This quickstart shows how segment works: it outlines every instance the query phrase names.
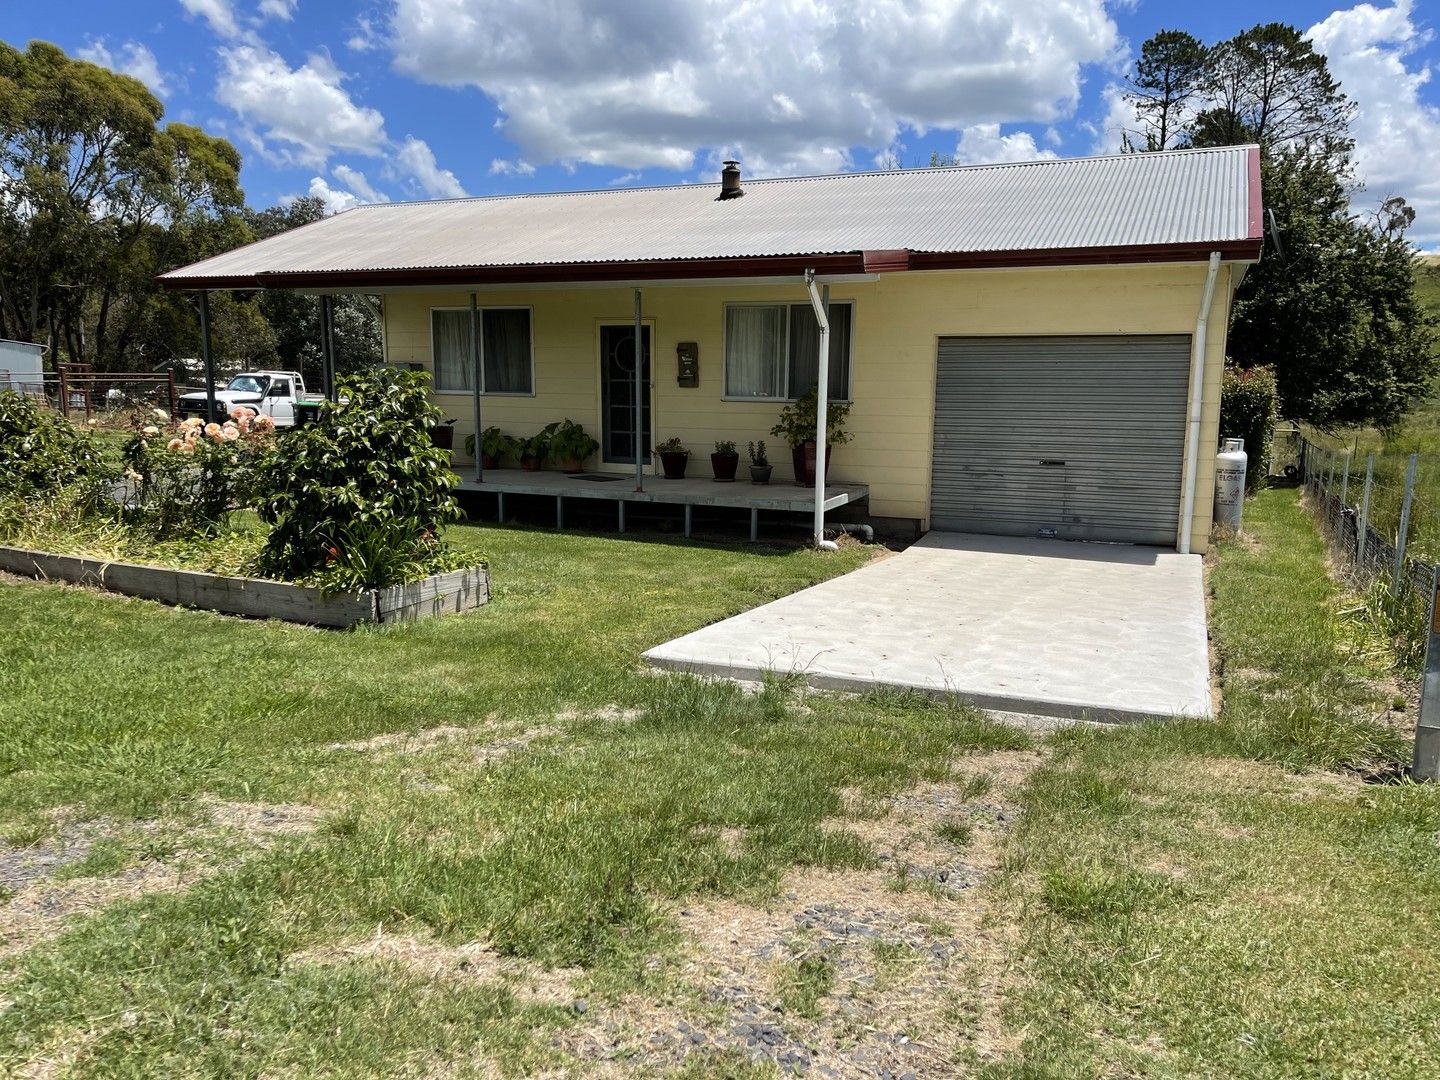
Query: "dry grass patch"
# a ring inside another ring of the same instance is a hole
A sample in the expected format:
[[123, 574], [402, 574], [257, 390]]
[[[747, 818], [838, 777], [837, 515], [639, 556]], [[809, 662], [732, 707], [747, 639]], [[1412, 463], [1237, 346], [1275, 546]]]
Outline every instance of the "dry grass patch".
[[498, 984], [522, 1000], [548, 1004], [571, 1004], [576, 998], [576, 982], [584, 973], [578, 968], [546, 969], [533, 962], [501, 955], [482, 940], [456, 945], [444, 944], [427, 933], [412, 934], [388, 932], [381, 928], [369, 937], [346, 943], [321, 946], [293, 954], [288, 963], [332, 965], [371, 961], [400, 968], [408, 973], [431, 979], [456, 979]]
[[[986, 878], [998, 868], [1004, 837], [1015, 817], [1014, 791], [1044, 759], [1042, 754], [1003, 752], [970, 756], [955, 764], [953, 779], [874, 799], [855, 788], [841, 794], [849, 816], [830, 820], [825, 827], [850, 830], [873, 848], [882, 866], [874, 870], [794, 869], [783, 878], [777, 899], [760, 905], [726, 898], [688, 905], [676, 914], [689, 949], [674, 975], [680, 989], [670, 1001], [648, 1001], [633, 995], [616, 1005], [599, 1004], [560, 1040], [564, 1048], [602, 1070], [677, 1067], [696, 1055], [731, 1054], [793, 1074], [857, 1077], [949, 1075], [964, 1064], [996, 1059], [1015, 1046], [1000, 1024], [1000, 1006], [1012, 981], [1007, 959], [1010, 931], [996, 921]], [[971, 841], [963, 849], [938, 837], [939, 827], [959, 815], [972, 823]], [[720, 840], [730, 849], [743, 839], [743, 830], [725, 830]]]

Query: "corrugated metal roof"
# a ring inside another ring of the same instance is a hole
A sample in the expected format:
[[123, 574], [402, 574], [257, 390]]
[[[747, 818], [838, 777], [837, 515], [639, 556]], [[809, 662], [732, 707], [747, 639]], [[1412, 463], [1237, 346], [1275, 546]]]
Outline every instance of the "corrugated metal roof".
[[925, 253], [1030, 253], [1225, 243], [1258, 239], [1259, 208], [1251, 146], [991, 165], [745, 181], [742, 199], [717, 200], [719, 185], [694, 185], [367, 205], [165, 274], [167, 284], [273, 275], [541, 266], [824, 255], [886, 250]]

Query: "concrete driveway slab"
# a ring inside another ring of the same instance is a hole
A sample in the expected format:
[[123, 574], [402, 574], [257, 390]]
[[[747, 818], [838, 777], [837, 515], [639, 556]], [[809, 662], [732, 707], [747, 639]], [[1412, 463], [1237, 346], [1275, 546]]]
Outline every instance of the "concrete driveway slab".
[[644, 655], [655, 666], [749, 680], [761, 679], [766, 672], [800, 672], [816, 687], [855, 690], [888, 685], [959, 697], [982, 708], [1070, 718], [1113, 721], [1212, 714], [1201, 557], [1148, 548], [932, 532], [899, 554], [653, 648]]

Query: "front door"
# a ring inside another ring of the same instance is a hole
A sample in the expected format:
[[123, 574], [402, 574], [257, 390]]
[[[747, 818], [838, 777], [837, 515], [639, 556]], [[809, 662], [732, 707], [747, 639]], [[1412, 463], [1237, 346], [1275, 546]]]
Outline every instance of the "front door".
[[638, 445], [641, 463], [649, 464], [652, 439], [650, 393], [651, 368], [650, 328], [643, 325], [641, 342], [642, 352], [641, 388], [642, 414], [637, 426], [634, 403], [635, 346], [633, 325], [604, 325], [600, 332], [602, 402], [602, 455], [605, 462], [634, 464], [636, 460], [638, 426]]

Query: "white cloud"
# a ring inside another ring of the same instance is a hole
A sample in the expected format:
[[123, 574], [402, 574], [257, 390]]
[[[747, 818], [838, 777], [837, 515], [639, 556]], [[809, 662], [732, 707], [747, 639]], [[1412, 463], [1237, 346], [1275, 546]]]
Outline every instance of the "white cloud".
[[1412, 0], [1399, 0], [1387, 8], [1365, 3], [1336, 12], [1310, 29], [1307, 35], [1328, 58], [1332, 72], [1358, 108], [1352, 130], [1356, 140], [1355, 162], [1368, 190], [1355, 201], [1357, 211], [1371, 209], [1389, 194], [1403, 195], [1418, 212], [1410, 237], [1427, 248], [1440, 243], [1440, 109], [1421, 100], [1421, 88], [1431, 79], [1432, 68], [1416, 59], [1416, 51], [1428, 42], [1430, 32], [1415, 25]]
[[608, 182], [608, 186], [614, 187], [627, 186], [633, 185], [642, 178], [642, 174], [637, 172], [627, 172], [612, 179]]
[[331, 187], [322, 176], [316, 176], [311, 179], [307, 194], [312, 197], [323, 199], [327, 212], [334, 214], [349, 209], [366, 201], [350, 191]]
[[355, 28], [346, 42], [347, 48], [357, 52], [367, 52], [379, 48], [383, 43], [382, 35], [368, 15], [361, 15], [356, 18]]
[[464, 197], [467, 193], [453, 172], [439, 167], [433, 152], [426, 142], [413, 136], [407, 136], [394, 154], [394, 171], [414, 182], [425, 195], [436, 198], [453, 198]]
[[490, 175], [502, 175], [529, 176], [534, 174], [536, 167], [523, 160], [497, 159], [492, 160], [489, 169]]
[[237, 39], [249, 37], [241, 27], [232, 6], [231, 0], [180, 0], [180, 4], [191, 16], [204, 18], [215, 34], [224, 39]]
[[373, 186], [363, 172], [346, 165], [342, 164], [334, 167], [332, 172], [336, 179], [350, 189], [359, 200], [367, 203], [390, 202], [390, 197]]
[[257, 14], [262, 21], [273, 18], [282, 21], [292, 21], [299, 0], [260, 0], [257, 10]]
[[1040, 149], [1032, 135], [1025, 132], [1015, 132], [1002, 136], [999, 124], [981, 124], [964, 127], [954, 155], [960, 164], [1002, 163], [1053, 159], [1058, 157], [1053, 149]]
[[234, 110], [248, 130], [254, 133], [260, 147], [276, 160], [314, 166], [322, 166], [332, 152], [339, 150], [375, 155], [387, 144], [381, 112], [356, 104], [342, 85], [345, 76], [324, 53], [312, 53], [300, 68], [291, 69], [283, 58], [264, 46], [244, 44], [221, 47], [216, 99]]
[[83, 59], [137, 79], [143, 83], [155, 94], [162, 97], [167, 96], [172, 89], [166, 75], [161, 71], [154, 53], [144, 44], [134, 41], [127, 41], [119, 45], [113, 53], [107, 45], [104, 36], [93, 40], [76, 52]]
[[1079, 100], [1082, 64], [1112, 60], [1120, 40], [1102, 0], [1015, 0], [1007, 4], [959, 4], [951, 0], [878, 0], [861, 6], [834, 0], [771, 0], [763, 4], [716, 0], [631, 0], [623, 5], [601, 0], [395, 0], [389, 33], [397, 70], [428, 83], [478, 87], [495, 100], [504, 116], [503, 130], [527, 162], [690, 170], [703, 150], [709, 158], [741, 155], [750, 174], [840, 169], [850, 166], [849, 147], [884, 149], [905, 129], [964, 128], [1024, 121], [1046, 123], [1071, 117]]

